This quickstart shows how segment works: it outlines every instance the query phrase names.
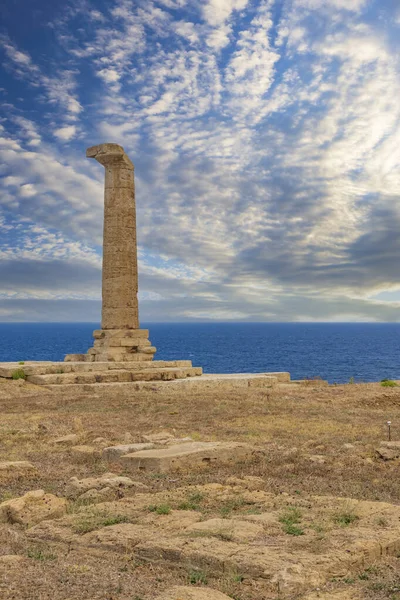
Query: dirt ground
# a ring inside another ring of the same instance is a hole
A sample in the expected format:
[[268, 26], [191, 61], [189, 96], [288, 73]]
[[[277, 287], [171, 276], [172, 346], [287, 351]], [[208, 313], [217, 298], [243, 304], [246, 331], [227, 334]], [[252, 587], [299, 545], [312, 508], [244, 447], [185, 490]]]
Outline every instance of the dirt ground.
[[[105, 438], [107, 445], [144, 441], [142, 435], [167, 430], [177, 438], [189, 436], [198, 441], [243, 441], [262, 451], [257, 460], [232, 467], [168, 474], [143, 472], [128, 476], [146, 486], [146, 493], [157, 498], [164, 493], [218, 483], [228, 486], [233, 478], [244, 480], [248, 476], [262, 478], [259, 490], [273, 496], [284, 508], [287, 498], [299, 498], [303, 503], [312, 496], [332, 496], [400, 505], [399, 460], [382, 461], [375, 454], [380, 441], [387, 439], [387, 420], [392, 421], [391, 438], [400, 441], [400, 387], [382, 387], [379, 383], [326, 386], [312, 381], [305, 384], [280, 384], [272, 388], [208, 392], [196, 392], [186, 388], [182, 394], [159, 391], [109, 393], [103, 387], [95, 394], [77, 394], [73, 388], [66, 394], [18, 381], [0, 382], [0, 461], [30, 461], [38, 470], [32, 473], [0, 475], [0, 502], [6, 501], [37, 489], [66, 498], [66, 487], [71, 477], [84, 478], [109, 472], [126, 475], [120, 464], [107, 465], [98, 457], [74, 459], [69, 448], [53, 443], [60, 436], [76, 433], [80, 444], [91, 444], [95, 438]], [[216, 573], [212, 568], [196, 571], [178, 561], [138, 560], [134, 552], [88, 551], [83, 547], [58, 543], [56, 539], [38, 541], [24, 525], [5, 523], [0, 526], [0, 598], [54, 600], [152, 600], [174, 585], [208, 586], [219, 590], [235, 600], [275, 600], [282, 598], [309, 598], [304, 592], [264, 591], [250, 575]], [[336, 592], [348, 593], [340, 598], [400, 600], [400, 560], [395, 554], [353, 569], [351, 576], [331, 577], [319, 590], [310, 585], [311, 598], [336, 598]], [[221, 503], [211, 499], [207, 501], [198, 498], [185, 509], [199, 512], [201, 519], [236, 517], [259, 510], [242, 502]], [[20, 555], [22, 560], [2, 563], [1, 556]], [[70, 501], [67, 518], [77, 527], [71, 516], [77, 508]], [[303, 547], [312, 538], [304, 534]]]

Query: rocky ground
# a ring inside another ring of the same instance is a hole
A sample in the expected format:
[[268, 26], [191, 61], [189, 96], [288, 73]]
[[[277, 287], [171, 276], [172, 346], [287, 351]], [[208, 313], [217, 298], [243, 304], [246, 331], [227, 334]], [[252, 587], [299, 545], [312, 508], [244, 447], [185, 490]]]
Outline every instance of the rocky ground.
[[[385, 387], [378, 384], [327, 386], [317, 381], [246, 390], [196, 392], [186, 388], [180, 393], [166, 390], [109, 392], [101, 385], [97, 393], [58, 392], [22, 381], [0, 382], [0, 595], [1, 599], [108, 600], [279, 600], [289, 599], [318, 600], [400, 599], [400, 509], [399, 448], [381, 443], [387, 439], [387, 423], [390, 419], [392, 440], [400, 440], [400, 387]], [[193, 448], [197, 454], [176, 459], [174, 446]], [[228, 445], [203, 446], [200, 442], [222, 442]]]

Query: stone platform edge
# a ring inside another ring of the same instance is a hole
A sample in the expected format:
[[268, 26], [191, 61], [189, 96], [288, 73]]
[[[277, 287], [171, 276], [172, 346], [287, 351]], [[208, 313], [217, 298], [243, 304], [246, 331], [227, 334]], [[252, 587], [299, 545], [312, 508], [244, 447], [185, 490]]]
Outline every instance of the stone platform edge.
[[276, 377], [268, 374], [258, 373], [252, 374], [240, 373], [231, 375], [221, 374], [209, 374], [183, 379], [177, 379], [170, 381], [141, 381], [122, 383], [110, 383], [106, 384], [98, 383], [94, 384], [56, 385], [45, 385], [47, 389], [63, 391], [71, 391], [71, 387], [79, 393], [100, 391], [102, 389], [118, 392], [125, 390], [144, 391], [182, 391], [189, 388], [192, 391], [215, 390], [225, 390], [255, 388], [268, 388], [272, 387], [278, 383], [290, 383], [290, 375], [287, 373], [279, 373], [279, 375], [286, 375], [289, 377], [280, 380]]

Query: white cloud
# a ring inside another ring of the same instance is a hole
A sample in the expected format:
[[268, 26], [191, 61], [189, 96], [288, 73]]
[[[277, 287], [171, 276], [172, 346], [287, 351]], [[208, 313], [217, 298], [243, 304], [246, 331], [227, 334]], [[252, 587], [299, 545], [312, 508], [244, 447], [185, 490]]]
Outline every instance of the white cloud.
[[36, 195], [37, 191], [34, 185], [29, 183], [21, 185], [20, 190], [20, 196], [23, 197], [28, 198], [32, 196]]
[[73, 125], [69, 126], [67, 126], [57, 129], [53, 131], [54, 136], [61, 140], [66, 141], [70, 141], [76, 134], [76, 127]]
[[67, 111], [67, 117], [71, 119], [76, 119], [76, 115], [82, 111], [82, 107], [78, 100], [74, 95], [76, 87], [75, 73], [69, 69], [58, 72], [57, 76], [51, 77], [43, 73], [41, 69], [34, 63], [29, 55], [18, 50], [14, 44], [4, 36], [0, 38], [0, 44], [4, 49], [9, 60], [8, 68], [13, 68], [17, 77], [28, 81], [33, 88], [37, 88], [39, 86], [44, 89], [46, 101], [51, 105], [58, 105], [63, 111]]
[[215, 26], [221, 25], [228, 20], [234, 11], [239, 11], [245, 9], [249, 1], [250, 0], [208, 0], [203, 6], [203, 17], [208, 24]]
[[[398, 319], [398, 306], [389, 299], [379, 303], [379, 295], [398, 282], [400, 211], [400, 161], [397, 149], [400, 143], [399, 61], [382, 32], [388, 23], [363, 21], [363, 2], [302, 0], [282, 2], [281, 10], [270, 14], [273, 3], [260, 0], [192, 3], [167, 0], [137, 4], [129, 0], [113, 0], [101, 13], [89, 15], [91, 26], [71, 34], [66, 20], [57, 30], [69, 59], [51, 72], [13, 45], [8, 60], [16, 77], [25, 79], [47, 101], [45, 119], [12, 107], [0, 141], [0, 158], [4, 171], [0, 212], [20, 214], [26, 243], [3, 248], [7, 262], [8, 296], [16, 288], [21, 297], [98, 297], [103, 191], [103, 170], [86, 160], [76, 138], [123, 143], [136, 166], [140, 283], [145, 318], [205, 318], [255, 320], [337, 319], [341, 314], [360, 319]], [[78, 96], [78, 71], [81, 65], [91, 73], [95, 84]], [[2, 236], [9, 235], [8, 221], [0, 216]], [[29, 274], [47, 273], [39, 283], [29, 279]], [[21, 280], [15, 280], [11, 263], [21, 269]], [[69, 295], [66, 282], [71, 282], [75, 273], [77, 278]], [[55, 139], [48, 143], [48, 123]], [[197, 9], [201, 10], [204, 20], [198, 23]], [[79, 100], [85, 98], [84, 113]]]
[[300, 6], [311, 9], [319, 9], [323, 8], [327, 9], [331, 8], [345, 10], [351, 12], [357, 12], [361, 10], [367, 4], [368, 0], [294, 0], [294, 6]]

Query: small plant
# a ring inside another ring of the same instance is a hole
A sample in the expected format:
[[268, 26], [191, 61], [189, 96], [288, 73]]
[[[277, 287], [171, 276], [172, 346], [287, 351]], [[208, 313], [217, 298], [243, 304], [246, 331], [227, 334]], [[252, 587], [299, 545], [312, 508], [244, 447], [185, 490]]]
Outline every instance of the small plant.
[[30, 558], [41, 561], [53, 560], [57, 560], [57, 556], [51, 553], [46, 553], [41, 550], [37, 549], [28, 549], [27, 552], [27, 556]]
[[184, 501], [177, 506], [178, 510], [196, 510], [194, 511], [200, 510], [200, 506], [199, 504], [204, 498], [204, 494], [202, 494], [198, 492], [197, 492], [190, 495], [189, 496], [186, 501]]
[[150, 512], [154, 512], [159, 515], [166, 515], [170, 513], [171, 512], [171, 508], [169, 505], [165, 504], [160, 504], [162, 505], [151, 505], [147, 508]]
[[113, 515], [101, 514], [91, 513], [93, 514], [86, 515], [79, 521], [74, 525], [74, 529], [76, 533], [80, 534], [84, 534], [104, 527], [115, 525], [115, 524], [129, 522], [128, 516], [122, 515]]
[[250, 502], [246, 502], [246, 500], [241, 496], [237, 496], [239, 497], [228, 500], [225, 504], [221, 506], [220, 510], [220, 514], [222, 518], [226, 518], [230, 516], [232, 512], [241, 508], [246, 504], [250, 504]]
[[296, 525], [301, 521], [302, 514], [300, 510], [296, 507], [290, 507], [279, 517], [279, 521], [283, 524], [283, 529], [286, 534], [297, 536], [304, 535], [304, 531]]
[[208, 582], [206, 574], [201, 571], [193, 570], [189, 572], [189, 582], [191, 585], [195, 585], [199, 584], [206, 585]]
[[349, 380], [349, 384], [354, 384], [355, 382], [353, 375]]
[[284, 526], [284, 530], [286, 534], [295, 536], [299, 536], [304, 535], [304, 530], [296, 525], [288, 524]]
[[380, 383], [382, 387], [396, 387], [399, 385], [394, 381], [386, 378], [382, 380], [381, 381]]
[[25, 361], [19, 361], [18, 364], [20, 365], [24, 365], [25, 363]]
[[26, 375], [23, 369], [21, 369], [23, 368], [15, 370], [12, 374], [12, 379], [15, 380], [23, 379], [24, 380], [26, 379]]
[[357, 515], [352, 512], [348, 511], [343, 511], [345, 512], [337, 513], [334, 517], [334, 522], [340, 526], [341, 527], [346, 527], [360, 519]]
[[361, 580], [369, 580], [369, 576], [367, 572], [365, 571], [359, 575], [358, 578]]

